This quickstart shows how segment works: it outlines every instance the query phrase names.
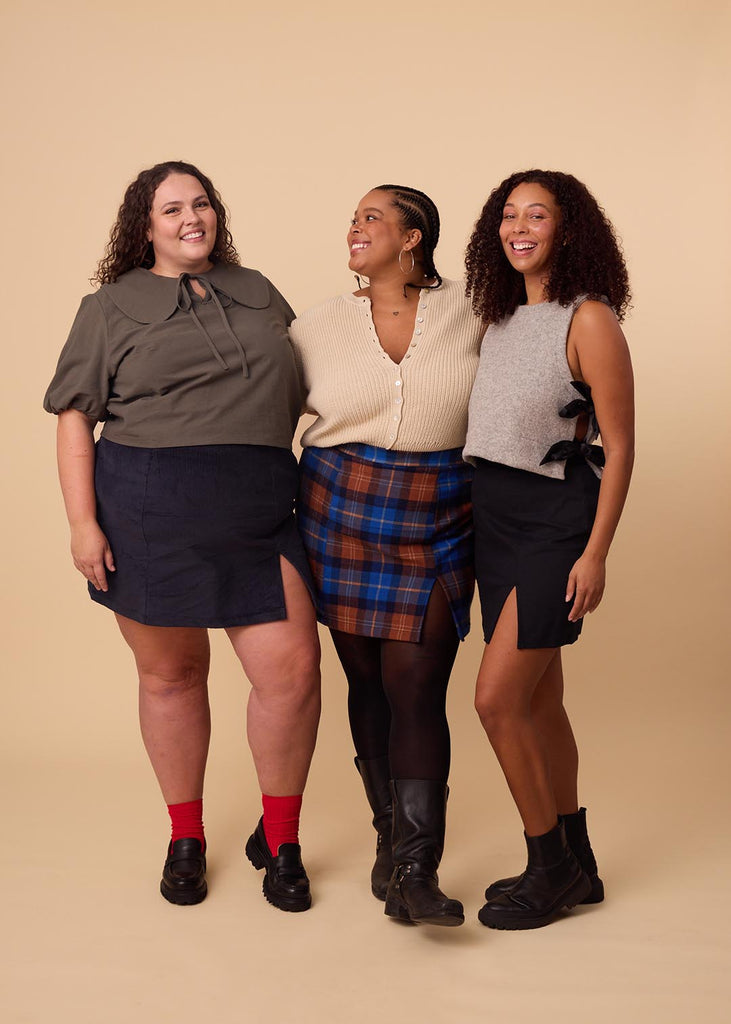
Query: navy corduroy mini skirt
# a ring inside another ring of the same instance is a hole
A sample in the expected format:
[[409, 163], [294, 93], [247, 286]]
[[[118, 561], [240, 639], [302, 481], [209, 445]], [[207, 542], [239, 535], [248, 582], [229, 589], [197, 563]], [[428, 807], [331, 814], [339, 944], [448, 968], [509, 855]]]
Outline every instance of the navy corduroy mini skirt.
[[89, 585], [91, 599], [126, 617], [151, 626], [230, 627], [285, 619], [286, 609], [279, 560], [281, 555], [297, 569], [312, 593], [311, 575], [293, 516], [298, 481], [297, 464], [292, 452], [283, 448], [249, 445], [215, 445], [162, 448], [137, 448], [101, 439], [97, 442], [95, 476], [98, 521], [111, 546], [117, 572], [108, 573], [109, 591], [99, 592]]
[[474, 585], [472, 516], [470, 496], [472, 468], [461, 459], [461, 449], [421, 453], [388, 450], [363, 444], [351, 444], [330, 448], [306, 447], [300, 461], [300, 496], [297, 516], [317, 588], [318, 619], [332, 629], [363, 636], [419, 642], [427, 605], [435, 582], [443, 586], [460, 639], [468, 633]]

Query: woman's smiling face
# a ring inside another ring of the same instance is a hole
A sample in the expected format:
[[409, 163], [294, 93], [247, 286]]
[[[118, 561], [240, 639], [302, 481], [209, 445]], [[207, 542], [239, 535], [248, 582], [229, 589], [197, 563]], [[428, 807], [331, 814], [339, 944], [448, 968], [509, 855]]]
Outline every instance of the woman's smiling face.
[[404, 247], [410, 250], [416, 247], [422, 233], [416, 229], [406, 231], [403, 226], [401, 213], [393, 204], [391, 196], [387, 191], [375, 189], [365, 195], [360, 202], [352, 220], [347, 236], [350, 259], [348, 266], [353, 271], [370, 278], [376, 272], [397, 264], [399, 254]]
[[550, 267], [556, 234], [561, 220], [560, 209], [552, 193], [537, 183], [523, 182], [511, 192], [506, 201], [499, 233], [504, 252], [512, 267], [526, 276], [546, 278]]
[[165, 276], [176, 276], [184, 272], [201, 272], [210, 268], [209, 256], [215, 244], [217, 229], [217, 216], [201, 183], [192, 175], [172, 173], [157, 188], [152, 200], [147, 238], [152, 243], [155, 255], [154, 271]]

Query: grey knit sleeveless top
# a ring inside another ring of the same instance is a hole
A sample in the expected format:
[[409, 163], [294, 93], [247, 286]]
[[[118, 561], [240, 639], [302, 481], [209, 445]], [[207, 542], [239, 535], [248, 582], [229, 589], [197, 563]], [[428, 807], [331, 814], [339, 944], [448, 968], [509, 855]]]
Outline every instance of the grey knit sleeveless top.
[[[582, 295], [566, 308], [555, 301], [518, 307], [513, 315], [489, 327], [483, 339], [479, 366], [470, 399], [467, 437], [463, 455], [466, 461], [474, 463], [479, 458], [559, 479], [564, 479], [566, 459], [573, 454], [585, 457], [598, 477], [602, 475], [603, 451], [591, 443], [599, 433], [588, 385], [574, 381], [566, 359], [566, 341], [574, 313], [587, 297]], [[576, 418], [582, 412], [588, 414], [588, 430], [583, 442], [575, 442]]]

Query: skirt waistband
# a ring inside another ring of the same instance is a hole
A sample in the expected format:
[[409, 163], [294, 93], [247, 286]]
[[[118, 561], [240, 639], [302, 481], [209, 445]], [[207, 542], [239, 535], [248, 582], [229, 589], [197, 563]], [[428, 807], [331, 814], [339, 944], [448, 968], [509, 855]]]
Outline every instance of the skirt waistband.
[[[335, 451], [355, 460], [387, 467], [437, 469], [463, 464], [466, 469], [470, 467], [462, 460], [462, 447], [438, 451], [416, 452], [387, 449], [360, 443], [353, 443], [335, 446]], [[311, 447], [313, 453], [327, 450]]]

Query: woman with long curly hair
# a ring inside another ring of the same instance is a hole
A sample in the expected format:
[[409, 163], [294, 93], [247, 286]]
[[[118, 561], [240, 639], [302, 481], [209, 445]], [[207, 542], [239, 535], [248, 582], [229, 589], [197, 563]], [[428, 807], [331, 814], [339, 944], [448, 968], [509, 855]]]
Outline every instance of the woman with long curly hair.
[[385, 183], [369, 191], [359, 202], [346, 236], [351, 270], [367, 279], [367, 286], [326, 301], [294, 321], [289, 332], [302, 367], [308, 409], [318, 417], [303, 435], [302, 482], [298, 517], [318, 588], [318, 616], [330, 631], [348, 682], [348, 711], [356, 758], [378, 836], [370, 887], [390, 917], [443, 926], [458, 926], [464, 921], [462, 904], [440, 891], [437, 874], [444, 843], [450, 739], [445, 707], [448, 682], [461, 637], [467, 635], [474, 584], [470, 490], [472, 470], [462, 459], [469, 395], [477, 366], [482, 324], [473, 314], [461, 283], [440, 278], [433, 259], [441, 225], [435, 203], [419, 189]]
[[[473, 503], [476, 537], [476, 569], [486, 646], [477, 680], [475, 705], [522, 818], [529, 859], [525, 873], [491, 883], [478, 919], [490, 928], [525, 929], [547, 925], [564, 908], [603, 900], [604, 891], [586, 829], [586, 810], [579, 806], [577, 790], [578, 752], [563, 702], [562, 646], [577, 641], [585, 614], [596, 610], [604, 589], [606, 557], [627, 495], [633, 461], [633, 383], [629, 351], [619, 325], [630, 301], [625, 263], [610, 223], [588, 189], [572, 175], [531, 169], [511, 175], [489, 195], [467, 248], [467, 288], [475, 310], [487, 327], [470, 404], [465, 458], [474, 464]], [[603, 448], [592, 443], [599, 435], [600, 423]]]
[[[207, 894], [202, 795], [210, 732], [208, 694], [209, 628], [224, 628], [252, 686], [247, 711], [248, 736], [262, 792], [263, 814], [245, 849], [256, 869], [265, 868], [263, 892], [273, 905], [292, 912], [309, 909], [311, 898], [298, 840], [299, 812], [319, 720], [319, 652], [308, 563], [292, 516], [298, 470], [290, 447], [301, 404], [299, 378], [286, 331], [295, 314], [272, 284], [256, 271], [241, 267], [228, 227], [225, 207], [210, 180], [191, 164], [173, 160], [142, 171], [127, 189], [95, 280], [101, 287], [83, 300], [43, 405], [58, 416], [59, 474], [71, 531], [71, 553], [94, 601], [112, 610], [138, 665], [141, 733], [171, 818], [172, 832], [160, 888], [167, 901], [180, 905], [198, 904]], [[93, 428], [105, 423], [96, 446]]]

